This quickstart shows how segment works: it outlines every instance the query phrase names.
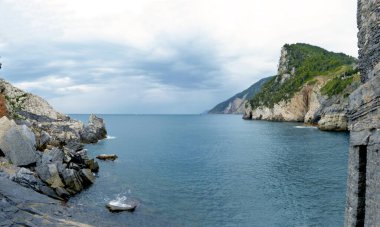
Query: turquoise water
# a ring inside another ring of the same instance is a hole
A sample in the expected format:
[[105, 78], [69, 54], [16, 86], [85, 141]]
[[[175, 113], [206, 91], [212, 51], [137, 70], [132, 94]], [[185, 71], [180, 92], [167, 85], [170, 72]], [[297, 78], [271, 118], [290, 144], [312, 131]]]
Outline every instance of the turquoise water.
[[[86, 147], [90, 155], [94, 156], [101, 153], [115, 153], [120, 157], [114, 162], [100, 162], [100, 172], [95, 184], [71, 200], [71, 204], [93, 210], [105, 222], [97, 225], [107, 225], [107, 220], [122, 226], [343, 226], [344, 215], [348, 138], [348, 133], [322, 132], [315, 128], [303, 128], [301, 124], [258, 121], [243, 121], [240, 116], [222, 115], [103, 115], [110, 136], [114, 137]], [[104, 206], [106, 202], [121, 196], [126, 196], [140, 200], [140, 205], [134, 213], [109, 213]], [[72, 115], [76, 119], [87, 120], [87, 115]]]

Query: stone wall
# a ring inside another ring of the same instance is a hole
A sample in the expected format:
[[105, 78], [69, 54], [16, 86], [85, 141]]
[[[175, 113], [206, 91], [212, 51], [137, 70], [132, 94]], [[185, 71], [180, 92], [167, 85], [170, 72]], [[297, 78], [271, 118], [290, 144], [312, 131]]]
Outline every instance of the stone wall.
[[358, 10], [357, 19], [359, 31], [358, 34], [359, 60], [359, 67], [362, 73], [362, 81], [363, 83], [367, 81], [374, 76], [374, 72], [371, 70], [380, 71], [380, 53], [379, 49], [380, 41], [380, 29], [379, 31], [380, 23], [379, 19], [380, 7], [380, 2], [377, 0], [358, 0]]
[[379, 153], [380, 147], [380, 46], [380, 0], [358, 0], [358, 14], [357, 14], [359, 33], [358, 32], [359, 60], [359, 66], [361, 74], [361, 80], [363, 83], [357, 90], [350, 95], [349, 116], [350, 142], [348, 172], [347, 197], [345, 221], [345, 226], [380, 226], [380, 157]]

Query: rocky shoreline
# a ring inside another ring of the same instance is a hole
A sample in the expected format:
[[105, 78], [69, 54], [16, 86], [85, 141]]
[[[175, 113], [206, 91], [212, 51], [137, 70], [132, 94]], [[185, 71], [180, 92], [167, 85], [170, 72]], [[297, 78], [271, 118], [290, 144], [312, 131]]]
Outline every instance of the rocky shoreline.
[[[262, 103], [253, 107], [251, 102], [246, 102], [243, 119], [248, 120], [262, 120], [275, 121], [302, 122], [306, 124], [315, 124], [320, 130], [329, 131], [348, 131], [348, 120], [349, 100], [348, 96], [360, 85], [358, 76], [356, 63], [351, 64], [345, 63], [334, 71], [321, 73], [313, 75], [313, 78], [303, 84], [298, 90], [294, 88], [295, 93], [291, 95], [288, 93], [282, 94], [289, 99], [283, 99], [268, 106]], [[294, 44], [292, 45], [286, 45], [282, 48], [279, 63], [277, 76], [274, 77], [270, 89], [277, 86], [277, 90], [281, 90], [285, 86], [287, 81], [295, 80], [298, 69], [290, 64], [292, 58], [291, 56], [292, 48], [306, 46], [313, 47], [307, 44]], [[335, 56], [342, 56], [342, 54], [333, 53], [323, 50], [324, 53], [328, 53]], [[270, 97], [275, 91], [273, 90], [264, 97], [270, 100]], [[342, 87], [340, 92], [333, 93], [339, 90], [344, 83], [348, 83], [344, 88]], [[334, 88], [329, 89], [332, 94], [325, 93], [330, 86]], [[348, 55], [344, 58], [351, 58]], [[302, 61], [308, 62], [304, 58]], [[352, 80], [350, 83], [345, 82]], [[351, 61], [356, 62], [356, 59]]]
[[82, 226], [84, 224], [68, 221], [70, 215], [63, 215], [63, 219], [57, 219], [54, 211], [63, 214], [64, 208], [59, 201], [66, 201], [71, 197], [95, 182], [95, 175], [99, 169], [97, 161], [89, 157], [83, 145], [96, 142], [107, 137], [107, 132], [103, 119], [91, 114], [87, 125], [53, 109], [46, 101], [39, 97], [16, 88], [4, 80], [0, 80], [0, 203], [0, 222], [1, 226], [19, 225], [40, 226], [41, 223], [78, 226]]

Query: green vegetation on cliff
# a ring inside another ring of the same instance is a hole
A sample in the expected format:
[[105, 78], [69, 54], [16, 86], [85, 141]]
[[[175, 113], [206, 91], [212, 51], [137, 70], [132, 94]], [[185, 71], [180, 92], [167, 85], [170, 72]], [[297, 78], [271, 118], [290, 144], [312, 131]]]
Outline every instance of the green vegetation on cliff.
[[[351, 85], [355, 82], [354, 86], [359, 86], [360, 82], [360, 74], [358, 73], [358, 69], [355, 69], [351, 67], [349, 67], [346, 71], [336, 76], [330, 80], [322, 87], [321, 91], [322, 95], [327, 95], [329, 98], [335, 95], [341, 94], [347, 87]], [[343, 95], [347, 96], [350, 94], [345, 94]]]
[[229, 112], [228, 108], [229, 108], [232, 103], [237, 99], [245, 100], [249, 100], [257, 94], [260, 90], [263, 84], [264, 84], [273, 77], [268, 77], [262, 79], [255, 83], [245, 90], [237, 94], [225, 101], [218, 104], [207, 113], [212, 114], [237, 113], [235, 112]]
[[[293, 95], [301, 89], [303, 85], [312, 83], [316, 76], [325, 76], [334, 77], [347, 73], [354, 74], [352, 65], [356, 63], [356, 59], [342, 53], [336, 53], [328, 51], [318, 47], [306, 44], [294, 44], [290, 45], [286, 44], [284, 47], [284, 55], [280, 61], [281, 75], [278, 75], [262, 86], [261, 91], [254, 96], [250, 101], [251, 106], [254, 109], [260, 106], [264, 106], [272, 108], [275, 104], [283, 100], [286, 101], [293, 97]], [[329, 95], [340, 92], [343, 88], [332, 89], [334, 87], [339, 87], [335, 83], [330, 89], [326, 87], [326, 94]], [[340, 87], [344, 87], [343, 91], [346, 86], [344, 84]], [[334, 92], [330, 92], [331, 88]]]

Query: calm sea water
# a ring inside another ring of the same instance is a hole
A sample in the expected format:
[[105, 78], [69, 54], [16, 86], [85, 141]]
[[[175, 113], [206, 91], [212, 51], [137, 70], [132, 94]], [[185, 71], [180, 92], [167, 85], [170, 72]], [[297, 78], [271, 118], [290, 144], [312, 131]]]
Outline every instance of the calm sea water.
[[[91, 223], [101, 226], [111, 225], [128, 226], [343, 226], [344, 215], [348, 140], [348, 133], [323, 132], [313, 128], [303, 128], [301, 124], [258, 121], [243, 121], [240, 116], [217, 115], [103, 115], [111, 138], [87, 147], [90, 155], [94, 156], [101, 153], [115, 153], [120, 157], [114, 162], [100, 162], [100, 171], [95, 184], [71, 200], [69, 204], [83, 208], [83, 214], [90, 209], [103, 222]], [[126, 196], [137, 199], [141, 204], [134, 213], [109, 213], [104, 206], [108, 201], [122, 196]], [[88, 115], [73, 115], [77, 119], [87, 121]]]

